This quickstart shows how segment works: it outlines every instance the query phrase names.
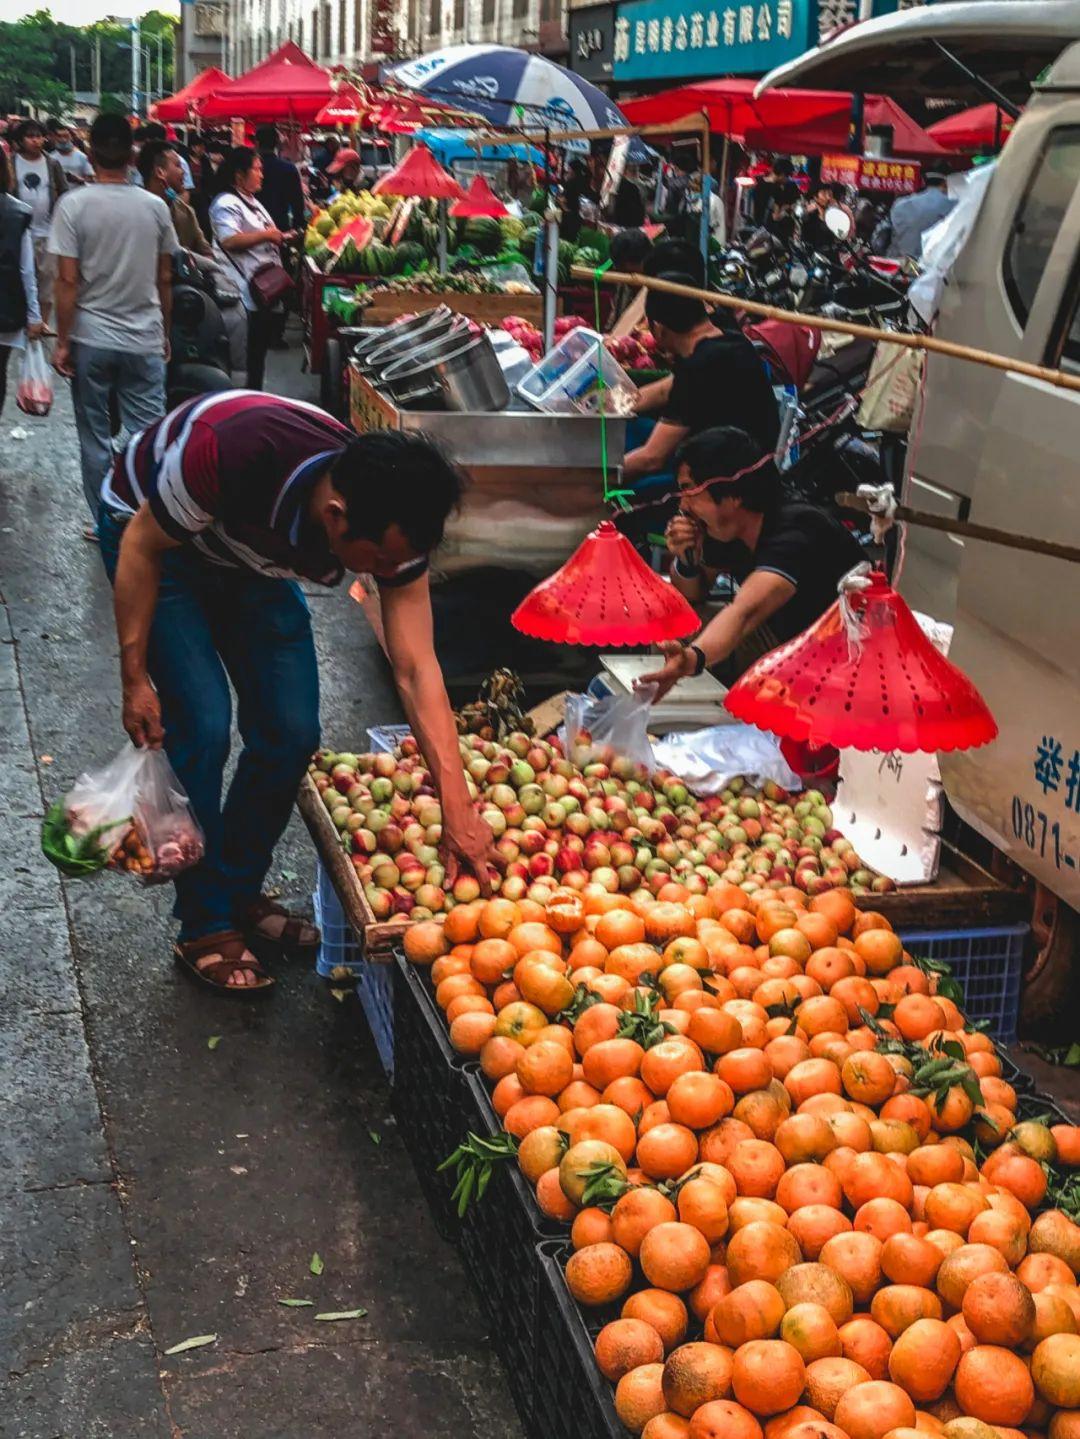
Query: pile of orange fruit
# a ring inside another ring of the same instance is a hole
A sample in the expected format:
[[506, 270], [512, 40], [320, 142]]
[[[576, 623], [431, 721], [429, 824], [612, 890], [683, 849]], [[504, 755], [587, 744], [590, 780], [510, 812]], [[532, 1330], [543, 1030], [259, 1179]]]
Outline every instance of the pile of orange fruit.
[[566, 1283], [581, 1307], [605, 1319], [595, 1341], [596, 1363], [614, 1387], [614, 1407], [629, 1432], [650, 1439], [981, 1439], [1080, 1439], [1080, 1226], [1050, 1202], [1047, 1179], [1080, 1162], [1080, 1128], [1017, 1120], [1017, 1096], [989, 1037], [972, 1029], [879, 913], [860, 911], [846, 891], [746, 890], [723, 883], [698, 896], [672, 883], [657, 894], [557, 891], [546, 905], [497, 899], [456, 906], [443, 920], [414, 925], [404, 936], [407, 958], [427, 967], [455, 1049], [478, 1060], [505, 1130], [518, 1141], [517, 1161], [544, 1213], [571, 1226]]

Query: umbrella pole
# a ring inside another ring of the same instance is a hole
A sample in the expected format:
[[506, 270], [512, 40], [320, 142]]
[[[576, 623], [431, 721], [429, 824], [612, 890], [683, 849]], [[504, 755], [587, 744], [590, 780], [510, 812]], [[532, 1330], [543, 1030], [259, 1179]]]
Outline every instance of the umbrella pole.
[[554, 342], [554, 327], [557, 302], [559, 229], [557, 208], [552, 200], [545, 214], [545, 223], [543, 279], [543, 336], [545, 353], [551, 350]]
[[440, 272], [445, 273], [447, 269], [448, 259], [448, 217], [447, 213], [448, 201], [444, 198], [438, 200], [438, 264]]

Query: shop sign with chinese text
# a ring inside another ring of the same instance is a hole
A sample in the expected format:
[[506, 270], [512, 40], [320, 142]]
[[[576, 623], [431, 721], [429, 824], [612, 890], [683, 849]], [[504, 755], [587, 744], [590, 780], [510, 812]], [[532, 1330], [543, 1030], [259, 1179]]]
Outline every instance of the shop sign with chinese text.
[[921, 164], [917, 161], [844, 154], [822, 156], [821, 177], [822, 182], [837, 183], [865, 192], [886, 194], [897, 196], [915, 193], [921, 188]]
[[681, 0], [629, 0], [617, 7], [613, 47], [614, 80], [621, 81], [765, 72], [807, 51], [817, 40], [818, 7], [809, 0], [756, 0], [752, 3], [685, 3]]

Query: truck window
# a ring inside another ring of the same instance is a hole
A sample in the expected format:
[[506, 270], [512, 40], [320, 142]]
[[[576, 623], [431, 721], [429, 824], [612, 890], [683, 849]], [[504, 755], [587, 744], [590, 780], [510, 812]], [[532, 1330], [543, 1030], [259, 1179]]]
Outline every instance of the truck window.
[[1005, 287], [1011, 305], [1021, 325], [1026, 323], [1047, 262], [1080, 176], [1080, 126], [1063, 126], [1051, 131], [1015, 217], [1006, 243], [1003, 266]]

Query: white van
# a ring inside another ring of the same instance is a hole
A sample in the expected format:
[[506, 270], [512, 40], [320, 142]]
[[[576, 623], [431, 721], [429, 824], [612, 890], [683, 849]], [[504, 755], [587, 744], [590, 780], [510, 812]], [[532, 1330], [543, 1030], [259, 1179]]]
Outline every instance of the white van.
[[[1080, 375], [1080, 42], [1080, 4], [1067, 0], [969, 0], [910, 9], [857, 25], [766, 77], [761, 87], [850, 88], [897, 98], [945, 96], [976, 105], [991, 97], [972, 82], [971, 71], [1025, 109], [997, 163], [975, 225], [946, 289], [936, 335]], [[898, 586], [912, 606], [955, 624], [952, 658], [978, 684], [1001, 728], [996, 743], [973, 752], [940, 756], [946, 792], [958, 815], [1037, 881], [1033, 913], [1063, 987], [1080, 927], [1080, 566], [910, 526]], [[904, 498], [912, 507], [1080, 547], [1080, 393], [966, 362], [930, 356], [923, 409], [913, 425]]]

